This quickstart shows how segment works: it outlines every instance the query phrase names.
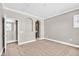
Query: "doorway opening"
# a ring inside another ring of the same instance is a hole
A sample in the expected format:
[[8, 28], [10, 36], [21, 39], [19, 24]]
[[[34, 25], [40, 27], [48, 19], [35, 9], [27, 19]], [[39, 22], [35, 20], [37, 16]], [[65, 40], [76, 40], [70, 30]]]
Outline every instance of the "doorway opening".
[[14, 43], [18, 44], [18, 20], [8, 19], [6, 19], [5, 22], [5, 28], [4, 26], [5, 30], [4, 29], [5, 37], [4, 35], [5, 39], [5, 52], [6, 54], [7, 44], [12, 43], [16, 42]]
[[7, 43], [15, 42], [19, 43], [17, 42], [18, 40], [18, 21], [16, 20], [12, 21], [6, 21], [6, 22], [5, 26], [6, 24], [5, 29], [6, 37], [5, 35]]
[[40, 36], [40, 22], [37, 20], [35, 23], [35, 37], [37, 40]]
[[18, 44], [18, 20], [16, 20], [16, 41]]

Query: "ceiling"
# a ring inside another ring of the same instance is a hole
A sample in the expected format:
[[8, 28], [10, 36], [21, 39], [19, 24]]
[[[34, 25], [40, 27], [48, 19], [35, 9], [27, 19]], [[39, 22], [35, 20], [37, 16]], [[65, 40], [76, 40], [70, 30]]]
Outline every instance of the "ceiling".
[[55, 16], [63, 13], [69, 11], [76, 9], [79, 9], [79, 3], [4, 3], [4, 6], [8, 8], [21, 11], [27, 13], [34, 15], [43, 19], [47, 19], [47, 18]]

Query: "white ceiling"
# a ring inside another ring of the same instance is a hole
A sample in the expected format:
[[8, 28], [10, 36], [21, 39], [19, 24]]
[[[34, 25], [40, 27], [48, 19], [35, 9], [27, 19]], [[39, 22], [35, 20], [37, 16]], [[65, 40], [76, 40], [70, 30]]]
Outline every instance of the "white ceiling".
[[44, 19], [58, 15], [64, 12], [70, 11], [71, 10], [78, 9], [79, 7], [79, 3], [4, 3], [4, 6], [8, 8], [21, 11], [26, 13], [30, 13], [31, 14], [39, 17]]

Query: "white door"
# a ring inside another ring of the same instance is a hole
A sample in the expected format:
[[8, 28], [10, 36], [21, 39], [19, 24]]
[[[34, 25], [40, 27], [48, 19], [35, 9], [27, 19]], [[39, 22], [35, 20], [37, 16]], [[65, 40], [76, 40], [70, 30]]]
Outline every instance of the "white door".
[[17, 43], [21, 42], [25, 42], [29, 41], [34, 40], [33, 28], [33, 24], [32, 20], [28, 19], [24, 20], [22, 20], [19, 24], [19, 32], [20, 30], [19, 38], [19, 42]]
[[25, 23], [25, 31], [24, 29], [25, 33], [26, 31], [25, 36], [27, 35], [27, 37], [26, 37], [28, 41], [33, 40], [34, 40], [33, 37], [33, 29], [32, 25], [33, 27], [32, 20], [28, 19], [27, 20]]

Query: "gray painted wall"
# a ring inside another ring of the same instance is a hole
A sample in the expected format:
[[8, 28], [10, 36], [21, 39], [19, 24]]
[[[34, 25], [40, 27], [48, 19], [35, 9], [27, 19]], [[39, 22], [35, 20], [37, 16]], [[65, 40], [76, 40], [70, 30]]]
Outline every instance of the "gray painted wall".
[[[45, 34], [45, 38], [53, 39], [66, 42], [74, 44], [79, 45], [79, 28], [73, 28], [73, 16], [77, 14], [79, 14], [79, 10], [77, 10], [67, 13], [54, 17], [50, 18], [46, 20], [45, 21], [44, 26], [45, 26], [44, 30], [45, 28], [44, 32], [45, 30], [44, 34], [45, 32], [44, 36]], [[71, 41], [71, 39], [72, 39], [72, 40]]]
[[[41, 24], [45, 24], [43, 23], [43, 20], [38, 19], [34, 17], [31, 17], [32, 16], [24, 15], [24, 14], [21, 14], [13, 11], [11, 10], [4, 9], [5, 16], [9, 18], [14, 18], [14, 19], [18, 19], [19, 22], [19, 28], [18, 29], [19, 29], [19, 43], [22, 43], [22, 42], [27, 42], [27, 41], [30, 41], [31, 36], [29, 36], [27, 37], [27, 35], [29, 34], [28, 32], [25, 31], [25, 29], [27, 29], [27, 27], [23, 27], [26, 26], [27, 24], [26, 24], [26, 21], [28, 23], [29, 22], [29, 19], [31, 21], [31, 19], [33, 20], [33, 23], [32, 26], [33, 26], [33, 32], [32, 32], [32, 40], [35, 40], [35, 22], [36, 20], [40, 20]], [[40, 31], [42, 32], [40, 34], [41, 37], [40, 38], [42, 38], [45, 35], [43, 34], [43, 29], [44, 28], [43, 25], [41, 25], [41, 27], [40, 28], [41, 30]], [[30, 19], [30, 18], [32, 18]], [[29, 28], [29, 26], [28, 27]], [[24, 31], [23, 31], [24, 30]], [[29, 38], [28, 37], [29, 37]], [[27, 38], [28, 38], [28, 39]]]
[[0, 54], [1, 52], [3, 49], [2, 43], [3, 45], [2, 40], [2, 15], [3, 17], [2, 8], [2, 4], [0, 2]]
[[[18, 26], [19, 24], [18, 28], [19, 32], [18, 33], [19, 37], [18, 35], [19, 40], [19, 44], [20, 43], [28, 41], [27, 36], [29, 34], [24, 31], [23, 30], [27, 28], [23, 27], [24, 24], [24, 26], [28, 24], [25, 23], [29, 20], [27, 20], [28, 16], [17, 13], [9, 10], [4, 10], [4, 12], [7, 18], [14, 18], [14, 20], [18, 20]], [[28, 25], [28, 27], [29, 27], [29, 26]], [[26, 35], [26, 36], [25, 37], [25, 35]], [[8, 39], [8, 41], [9, 41], [9, 40]], [[11, 40], [10, 39], [10, 41], [11, 41]], [[30, 40], [29, 39], [29, 41], [30, 41]]]

